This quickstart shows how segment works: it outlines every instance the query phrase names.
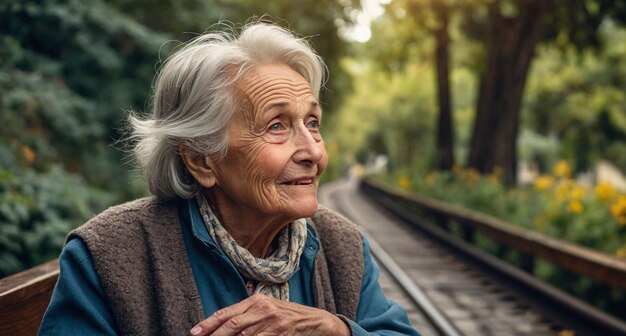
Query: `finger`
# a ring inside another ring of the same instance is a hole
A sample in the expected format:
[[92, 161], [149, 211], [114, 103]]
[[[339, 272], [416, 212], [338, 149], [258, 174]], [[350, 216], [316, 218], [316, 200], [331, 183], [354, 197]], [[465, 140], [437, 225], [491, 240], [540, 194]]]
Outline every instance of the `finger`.
[[293, 335], [297, 334], [318, 335], [351, 335], [351, 330], [348, 324], [335, 315], [323, 310], [294, 303], [279, 301], [264, 305], [269, 302], [259, 302], [248, 309], [245, 314], [257, 313], [260, 319], [254, 323], [252, 323], [240, 332], [241, 335], [258, 335], [262, 334], [275, 335]]
[[249, 335], [256, 335], [264, 331], [271, 331], [270, 334], [279, 335], [284, 335], [294, 325], [290, 325], [294, 320], [285, 315], [294, 315], [289, 313], [287, 308], [290, 304], [266, 296], [262, 296], [253, 303], [243, 314], [236, 316], [222, 324], [211, 336]]
[[199, 323], [190, 330], [191, 335], [198, 336], [211, 334], [224, 323], [233, 317], [243, 313], [253, 304], [258, 300], [259, 293], [252, 296], [240, 302], [217, 311], [206, 319]]
[[243, 330], [257, 330], [263, 327], [262, 326], [264, 321], [263, 313], [257, 310], [253, 311], [249, 310], [241, 314], [233, 317], [219, 326], [210, 336], [220, 336], [243, 335], [254, 335], [257, 333], [245, 332]]
[[[251, 323], [247, 325], [239, 331], [239, 335], [245, 336], [265, 334], [274, 335], [281, 335], [294, 334], [292, 329], [296, 326], [289, 324], [289, 321], [282, 320], [275, 317], [268, 317], [261, 315], [257, 315], [257, 319]], [[292, 331], [291, 333], [288, 331]]]

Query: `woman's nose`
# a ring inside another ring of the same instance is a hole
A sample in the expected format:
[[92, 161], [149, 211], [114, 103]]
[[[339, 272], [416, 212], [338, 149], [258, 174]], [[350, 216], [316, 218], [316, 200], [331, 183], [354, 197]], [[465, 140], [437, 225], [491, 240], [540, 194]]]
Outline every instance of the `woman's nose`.
[[308, 128], [304, 126], [304, 125], [296, 130], [295, 135], [296, 150], [293, 156], [293, 160], [297, 163], [309, 165], [316, 165], [323, 157], [325, 152], [324, 143], [321, 138], [321, 135], [317, 134], [314, 136]]

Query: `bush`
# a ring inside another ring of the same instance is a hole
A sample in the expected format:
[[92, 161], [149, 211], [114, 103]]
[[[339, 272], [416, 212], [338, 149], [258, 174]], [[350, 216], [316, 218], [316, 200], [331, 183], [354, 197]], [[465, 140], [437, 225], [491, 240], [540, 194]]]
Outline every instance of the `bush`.
[[422, 194], [492, 215], [511, 223], [584, 246], [621, 257], [626, 257], [622, 252], [626, 247], [626, 194], [621, 194], [610, 184], [602, 182], [592, 188], [581, 185], [571, 178], [571, 168], [565, 161], [558, 161], [554, 166], [551, 174], [542, 175], [535, 180], [534, 184], [507, 190], [500, 182], [498, 171], [488, 176], [480, 175], [476, 170], [456, 167], [451, 172], [432, 172], [424, 176], [419, 174], [410, 176], [406, 174], [395, 175], [396, 183], [403, 188], [413, 190]]
[[66, 0], [60, 1], [8, 0], [0, 3], [0, 116], [0, 276], [5, 276], [57, 257], [69, 231], [109, 204], [140, 196], [143, 190], [132, 183], [135, 176], [122, 163], [124, 153], [111, 149], [111, 143], [121, 137], [118, 131], [123, 116], [122, 109], [143, 107], [149, 92], [160, 47], [167, 38], [148, 29], [116, 11], [102, 0]]
[[57, 257], [69, 231], [81, 224], [114, 200], [113, 194], [89, 187], [80, 176], [67, 173], [59, 166], [54, 166], [48, 173], [38, 173], [31, 169], [16, 171], [0, 168], [0, 261], [0, 278], [29, 267], [48, 261]]

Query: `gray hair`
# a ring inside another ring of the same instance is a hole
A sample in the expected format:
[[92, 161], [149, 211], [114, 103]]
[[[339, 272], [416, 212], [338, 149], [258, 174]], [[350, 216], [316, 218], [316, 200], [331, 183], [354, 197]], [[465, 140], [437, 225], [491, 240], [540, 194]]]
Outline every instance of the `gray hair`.
[[186, 199], [194, 197], [200, 191], [200, 186], [186, 169], [179, 152], [180, 145], [185, 144], [192, 155], [208, 156], [218, 162], [225, 157], [228, 143], [226, 131], [229, 122], [242, 103], [234, 88], [234, 83], [257, 64], [284, 63], [301, 75], [308, 81], [317, 99], [324, 79], [325, 65], [306, 40], [297, 37], [289, 31], [276, 25], [257, 22], [244, 26], [239, 34], [223, 32], [204, 33], [185, 44], [165, 61], [158, 74], [155, 81], [151, 115], [144, 120], [132, 114], [128, 118], [132, 130], [131, 139], [135, 141], [134, 154], [145, 176], [151, 193], [160, 198], [182, 197]]

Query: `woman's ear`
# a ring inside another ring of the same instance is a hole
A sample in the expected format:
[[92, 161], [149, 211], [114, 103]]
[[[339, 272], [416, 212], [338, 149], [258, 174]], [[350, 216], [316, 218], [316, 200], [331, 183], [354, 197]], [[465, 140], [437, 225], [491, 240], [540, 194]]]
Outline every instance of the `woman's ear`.
[[212, 188], [216, 183], [216, 179], [213, 162], [208, 156], [198, 156], [191, 153], [186, 145], [182, 144], [179, 147], [179, 153], [185, 165], [190, 173], [199, 184], [206, 188]]

